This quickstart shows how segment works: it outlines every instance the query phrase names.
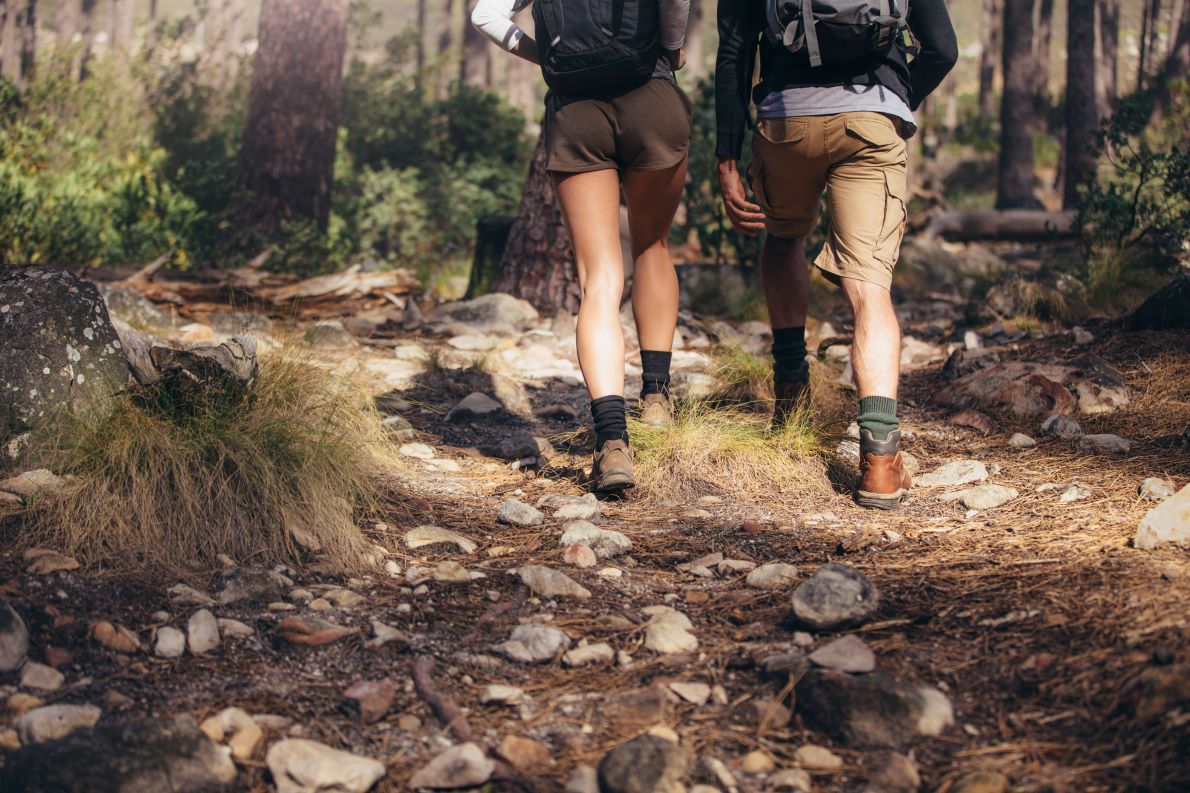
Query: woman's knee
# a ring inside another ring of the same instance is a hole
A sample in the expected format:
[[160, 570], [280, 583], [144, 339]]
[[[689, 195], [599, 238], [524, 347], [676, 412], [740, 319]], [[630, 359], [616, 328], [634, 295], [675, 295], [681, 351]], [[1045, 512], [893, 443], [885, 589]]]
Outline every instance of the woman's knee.
[[615, 267], [607, 266], [587, 268], [585, 277], [581, 281], [582, 298], [612, 299], [618, 301], [622, 297], [624, 286], [624, 278], [622, 264]]

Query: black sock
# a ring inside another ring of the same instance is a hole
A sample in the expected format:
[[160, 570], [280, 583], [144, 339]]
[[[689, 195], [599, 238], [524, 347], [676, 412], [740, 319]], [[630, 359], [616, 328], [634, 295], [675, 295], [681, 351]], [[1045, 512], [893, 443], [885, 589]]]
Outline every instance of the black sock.
[[596, 436], [596, 449], [601, 448], [606, 441], [613, 440], [619, 440], [628, 441], [626, 417], [626, 404], [623, 396], [613, 395], [596, 399], [591, 402], [591, 412], [593, 417]]
[[804, 326], [785, 328], [773, 328], [773, 343], [771, 349], [774, 361], [775, 382], [791, 382], [809, 380], [809, 369], [805, 358], [807, 353]]
[[668, 351], [654, 351], [641, 349], [640, 354], [643, 369], [642, 380], [641, 397], [651, 394], [659, 393], [668, 395], [670, 378], [669, 372], [671, 363], [672, 353]]

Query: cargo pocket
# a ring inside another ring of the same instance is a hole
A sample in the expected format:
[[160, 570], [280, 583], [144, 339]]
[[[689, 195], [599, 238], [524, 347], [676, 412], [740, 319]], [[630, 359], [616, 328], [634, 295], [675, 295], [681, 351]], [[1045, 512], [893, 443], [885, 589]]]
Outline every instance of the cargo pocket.
[[805, 138], [809, 122], [805, 119], [791, 118], [779, 118], [777, 119], [762, 119], [757, 122], [756, 129], [762, 139], [774, 144], [796, 144]]
[[906, 203], [908, 195], [907, 174], [906, 169], [895, 167], [884, 167], [885, 208], [882, 226], [874, 256], [879, 261], [892, 269], [896, 264], [907, 221]]
[[848, 134], [876, 148], [884, 148], [903, 141], [891, 120], [872, 114], [854, 118], [847, 118], [844, 122], [844, 126]]

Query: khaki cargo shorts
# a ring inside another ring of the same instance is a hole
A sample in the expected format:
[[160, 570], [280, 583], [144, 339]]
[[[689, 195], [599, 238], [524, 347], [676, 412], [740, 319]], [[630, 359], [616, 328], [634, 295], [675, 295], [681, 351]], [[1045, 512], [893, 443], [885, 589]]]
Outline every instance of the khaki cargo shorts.
[[890, 287], [906, 222], [907, 180], [907, 146], [894, 119], [876, 112], [849, 112], [832, 115], [758, 120], [748, 173], [757, 202], [765, 212], [767, 231], [777, 237], [805, 237], [818, 223], [823, 190], [826, 194], [830, 228], [825, 246], [813, 263], [833, 280], [848, 278]]

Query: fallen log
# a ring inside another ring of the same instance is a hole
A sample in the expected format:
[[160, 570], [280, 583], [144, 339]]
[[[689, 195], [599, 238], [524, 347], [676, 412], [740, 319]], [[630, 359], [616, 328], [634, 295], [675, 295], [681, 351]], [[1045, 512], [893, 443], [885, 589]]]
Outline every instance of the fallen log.
[[965, 242], [972, 241], [1040, 241], [1078, 236], [1078, 230], [1074, 226], [1075, 213], [1071, 211], [1022, 210], [987, 210], [942, 212], [935, 215], [926, 224], [923, 235], [927, 239], [938, 237], [951, 241]]

